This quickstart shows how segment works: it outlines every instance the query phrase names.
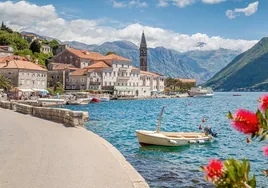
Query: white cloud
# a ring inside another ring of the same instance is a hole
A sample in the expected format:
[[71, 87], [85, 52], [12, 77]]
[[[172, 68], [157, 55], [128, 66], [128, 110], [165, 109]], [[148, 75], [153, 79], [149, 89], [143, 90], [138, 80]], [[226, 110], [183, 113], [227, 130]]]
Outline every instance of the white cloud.
[[202, 0], [203, 3], [211, 4], [215, 4], [220, 3], [226, 1], [224, 0]]
[[195, 3], [195, 0], [172, 0], [174, 5], [181, 7], [181, 8], [187, 6], [187, 5], [191, 5], [191, 4]]
[[168, 5], [168, 4], [167, 0], [158, 0], [158, 2], [157, 6], [160, 7], [167, 7]]
[[[193, 35], [182, 34], [172, 31], [159, 28], [142, 25], [138, 23], [130, 24], [120, 28], [111, 26], [113, 24], [118, 25], [117, 21], [106, 19], [96, 20], [74, 19], [69, 21], [59, 17], [53, 5], [43, 6], [39, 6], [23, 1], [16, 3], [8, 2], [0, 2], [0, 16], [7, 25], [16, 30], [21, 31], [27, 31], [36, 33], [42, 35], [56, 38], [63, 41], [76, 41], [89, 44], [101, 44], [108, 41], [123, 40], [127, 40], [139, 45], [142, 31], [143, 29], [145, 32], [148, 46], [153, 47], [162, 46], [182, 52], [193, 50], [215, 50], [221, 48], [244, 51], [253, 46], [257, 41], [225, 39], [218, 36], [209, 37], [205, 34], [198, 33]], [[196, 45], [201, 42], [206, 43], [205, 47], [201, 48]], [[37, 15], [40, 11], [43, 16]], [[20, 8], [23, 5], [28, 8]]]
[[114, 0], [112, 2], [112, 6], [115, 8], [121, 8], [126, 7], [126, 4], [123, 2], [118, 2]]
[[111, 0], [112, 5], [114, 8], [118, 8], [131, 7], [135, 6], [136, 7], [146, 7], [149, 5], [145, 2], [140, 2], [140, 0], [133, 0], [127, 3], [128, 2], [120, 2], [115, 0]]
[[243, 13], [247, 16], [249, 16], [257, 12], [259, 3], [257, 0], [256, 2], [252, 3], [249, 4], [248, 7], [244, 8], [237, 8], [233, 10], [228, 10], [225, 12], [227, 17], [231, 19], [234, 19], [235, 17], [241, 15], [238, 13]]

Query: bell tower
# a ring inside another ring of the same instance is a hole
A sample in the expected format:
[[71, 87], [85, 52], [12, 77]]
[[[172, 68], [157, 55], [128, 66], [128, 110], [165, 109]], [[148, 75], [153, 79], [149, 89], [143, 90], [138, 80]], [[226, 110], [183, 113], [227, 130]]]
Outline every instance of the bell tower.
[[140, 70], [144, 71], [148, 71], [147, 58], [147, 46], [145, 38], [144, 32], [143, 30], [140, 46]]

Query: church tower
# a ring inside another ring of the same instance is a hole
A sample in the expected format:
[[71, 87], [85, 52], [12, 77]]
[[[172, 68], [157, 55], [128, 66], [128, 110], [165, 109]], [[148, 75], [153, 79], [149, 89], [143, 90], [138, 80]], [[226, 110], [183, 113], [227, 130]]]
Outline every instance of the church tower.
[[140, 70], [144, 71], [148, 71], [147, 58], [147, 46], [145, 38], [144, 32], [143, 30], [140, 46]]

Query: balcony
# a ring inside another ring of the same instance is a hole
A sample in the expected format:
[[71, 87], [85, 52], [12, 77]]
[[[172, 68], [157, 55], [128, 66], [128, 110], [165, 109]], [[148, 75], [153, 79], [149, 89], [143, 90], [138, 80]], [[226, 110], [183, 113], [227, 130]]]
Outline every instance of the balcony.
[[101, 85], [101, 82], [90, 82], [89, 85], [96, 86], [97, 85]]
[[117, 80], [129, 80], [130, 78], [130, 76], [119, 76], [118, 75]]
[[126, 71], [130, 68], [125, 67], [121, 67], [120, 66], [119, 71]]

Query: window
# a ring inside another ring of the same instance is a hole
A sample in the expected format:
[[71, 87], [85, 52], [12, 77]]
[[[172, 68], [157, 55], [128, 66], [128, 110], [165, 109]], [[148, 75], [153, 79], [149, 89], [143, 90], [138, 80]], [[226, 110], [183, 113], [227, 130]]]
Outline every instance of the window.
[[107, 76], [107, 72], [105, 72], [105, 76]]
[[109, 82], [109, 86], [111, 86], [111, 82]]
[[107, 83], [107, 82], [105, 82], [104, 84], [106, 87]]
[[110, 76], [112, 76], [112, 72], [110, 72]]
[[52, 79], [54, 78], [53, 74], [52, 77], [51, 75]]
[[114, 72], [114, 76], [116, 76], [116, 72]]

